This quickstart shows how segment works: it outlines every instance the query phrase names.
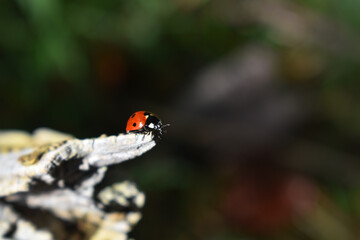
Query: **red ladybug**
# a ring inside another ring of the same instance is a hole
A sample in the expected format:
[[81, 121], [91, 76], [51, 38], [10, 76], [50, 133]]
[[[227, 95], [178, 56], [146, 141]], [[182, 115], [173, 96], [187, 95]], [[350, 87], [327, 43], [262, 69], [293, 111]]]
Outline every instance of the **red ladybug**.
[[130, 117], [127, 123], [126, 130], [127, 133], [131, 132], [144, 133], [150, 133], [150, 132], [154, 133], [159, 136], [161, 136], [163, 132], [163, 128], [169, 125], [168, 124], [164, 125], [163, 125], [160, 119], [154, 114], [150, 112], [144, 111], [138, 111], [133, 114]]

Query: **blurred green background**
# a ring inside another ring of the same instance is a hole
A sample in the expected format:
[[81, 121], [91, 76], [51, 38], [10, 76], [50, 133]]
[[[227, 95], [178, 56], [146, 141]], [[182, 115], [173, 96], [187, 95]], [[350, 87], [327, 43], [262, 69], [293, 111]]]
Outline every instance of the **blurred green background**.
[[135, 181], [148, 196], [143, 219], [131, 234], [136, 239], [207, 240], [299, 239], [316, 240], [360, 239], [360, 94], [360, 1], [352, 0], [160, 0], [78, 1], [62, 0], [4, 0], [0, 5], [0, 129], [22, 129], [30, 131], [43, 126], [70, 133], [81, 138], [124, 132], [127, 119], [134, 111], [145, 110], [154, 112], [171, 125], [163, 139], [155, 149], [137, 159], [111, 168], [109, 176], [116, 176], [120, 173]]

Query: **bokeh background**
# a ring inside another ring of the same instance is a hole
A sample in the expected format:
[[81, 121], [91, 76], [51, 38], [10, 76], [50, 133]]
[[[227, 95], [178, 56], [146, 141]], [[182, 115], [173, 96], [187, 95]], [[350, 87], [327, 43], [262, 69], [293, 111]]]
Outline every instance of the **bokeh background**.
[[107, 0], [100, 1], [40, 0], [6, 0], [0, 2], [0, 129], [22, 129], [30, 132], [39, 127], [46, 126], [84, 138], [124, 132], [127, 118], [136, 110], [147, 110], [158, 114], [164, 122], [172, 124], [161, 142], [150, 152], [134, 160], [111, 168], [109, 178], [121, 175], [133, 180], [148, 196], [143, 219], [131, 234], [135, 239], [204, 240], [272, 239], [317, 240], [360, 239], [360, 49], [360, 1], [352, 0]]

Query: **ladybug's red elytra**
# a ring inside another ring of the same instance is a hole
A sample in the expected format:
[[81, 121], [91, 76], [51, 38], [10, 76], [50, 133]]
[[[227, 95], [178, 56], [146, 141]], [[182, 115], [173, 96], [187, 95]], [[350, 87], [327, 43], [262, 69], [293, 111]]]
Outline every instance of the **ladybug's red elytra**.
[[154, 114], [150, 112], [146, 111], [138, 111], [131, 115], [127, 123], [126, 130], [127, 133], [132, 132], [144, 133], [148, 133], [152, 132], [156, 134], [161, 136], [163, 131], [162, 128], [168, 126], [168, 124], [164, 125], [162, 123], [160, 119]]

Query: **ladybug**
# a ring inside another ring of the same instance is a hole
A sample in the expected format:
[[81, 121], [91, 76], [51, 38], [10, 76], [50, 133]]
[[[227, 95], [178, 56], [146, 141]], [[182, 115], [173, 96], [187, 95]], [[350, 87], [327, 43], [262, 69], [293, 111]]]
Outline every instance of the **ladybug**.
[[131, 132], [142, 133], [153, 133], [158, 136], [161, 136], [163, 132], [163, 128], [167, 126], [169, 126], [169, 124], [163, 125], [160, 119], [154, 114], [150, 112], [146, 111], [138, 111], [133, 114], [130, 117], [127, 123], [126, 130], [127, 133]]

